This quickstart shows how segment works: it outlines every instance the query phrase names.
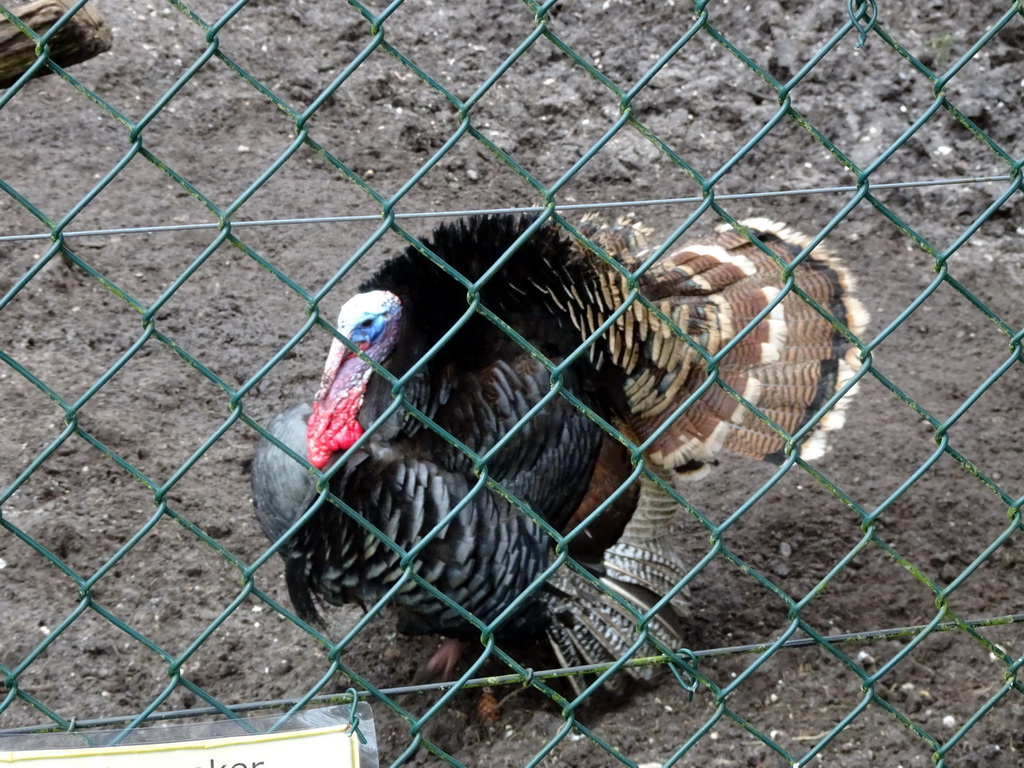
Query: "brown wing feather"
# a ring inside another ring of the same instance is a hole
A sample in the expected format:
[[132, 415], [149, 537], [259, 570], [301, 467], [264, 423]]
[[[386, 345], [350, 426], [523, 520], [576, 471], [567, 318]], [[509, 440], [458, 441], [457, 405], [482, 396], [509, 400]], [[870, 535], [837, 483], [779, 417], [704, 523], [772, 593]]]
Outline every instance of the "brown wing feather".
[[[672, 469], [715, 458], [724, 448], [754, 458], [780, 458], [786, 441], [727, 391], [731, 389], [790, 434], [797, 432], [852, 375], [858, 366], [856, 355], [840, 332], [817, 309], [792, 290], [776, 302], [783, 285], [779, 261], [790, 263], [810, 242], [806, 236], [781, 224], [757, 218], [740, 223], [772, 251], [773, 257], [735, 230], [722, 229], [711, 240], [684, 245], [663, 255], [638, 281], [641, 295], [605, 334], [603, 347], [591, 355], [603, 354], [624, 372], [623, 391], [628, 409], [627, 421], [643, 441], [659, 433], [646, 455], [653, 461]], [[828, 250], [819, 246], [794, 270], [795, 286], [856, 335], [866, 326], [867, 313], [851, 295], [851, 277]], [[606, 225], [588, 218], [580, 231], [632, 272], [650, 257], [642, 227], [629, 219]], [[625, 278], [606, 265], [597, 264], [600, 306], [594, 312], [574, 314], [574, 322], [587, 334], [624, 303], [631, 292]], [[842, 414], [838, 407], [819, 421], [819, 430], [801, 446], [804, 458], [816, 458], [824, 448], [821, 433], [842, 426]], [[733, 344], [713, 369], [716, 380], [685, 412], [673, 419], [674, 412], [708, 379], [708, 360]], [[744, 328], [772, 304], [772, 310], [744, 335]]]
[[564, 528], [562, 533], [568, 533], [574, 530], [602, 504], [618, 491], [618, 496], [602, 513], [599, 523], [590, 525], [587, 529], [579, 532], [570, 545], [569, 551], [572, 556], [585, 562], [600, 563], [605, 551], [621, 537], [623, 530], [635, 510], [638, 496], [638, 487], [636, 483], [623, 488], [632, 471], [628, 454], [621, 444], [607, 436], [603, 440], [586, 495]]

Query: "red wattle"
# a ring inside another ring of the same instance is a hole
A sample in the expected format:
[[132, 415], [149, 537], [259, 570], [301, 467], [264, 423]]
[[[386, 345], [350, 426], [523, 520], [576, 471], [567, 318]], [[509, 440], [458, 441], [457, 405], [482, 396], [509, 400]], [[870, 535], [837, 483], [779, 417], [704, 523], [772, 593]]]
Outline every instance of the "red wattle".
[[310, 463], [318, 469], [323, 469], [336, 452], [346, 450], [360, 438], [364, 431], [356, 418], [362, 397], [360, 392], [359, 396], [342, 401], [332, 410], [322, 411], [320, 402], [313, 402], [313, 412], [307, 423], [307, 452]]

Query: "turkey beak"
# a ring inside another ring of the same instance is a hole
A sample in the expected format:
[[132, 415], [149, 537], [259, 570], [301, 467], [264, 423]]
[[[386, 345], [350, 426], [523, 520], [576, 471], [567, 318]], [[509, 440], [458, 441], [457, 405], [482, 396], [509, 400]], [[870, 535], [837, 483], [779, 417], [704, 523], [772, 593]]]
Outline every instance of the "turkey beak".
[[[321, 408], [331, 413], [352, 389], [353, 385], [360, 383], [364, 384], [370, 372], [369, 366], [338, 339], [334, 338], [332, 342], [314, 402], [321, 404]], [[355, 344], [364, 353], [370, 345], [364, 340]]]
[[334, 338], [331, 345], [320, 382], [319, 389], [314, 399], [318, 403], [325, 401], [332, 392], [332, 386], [339, 378], [339, 373], [346, 359], [355, 358], [354, 354], [338, 339]]

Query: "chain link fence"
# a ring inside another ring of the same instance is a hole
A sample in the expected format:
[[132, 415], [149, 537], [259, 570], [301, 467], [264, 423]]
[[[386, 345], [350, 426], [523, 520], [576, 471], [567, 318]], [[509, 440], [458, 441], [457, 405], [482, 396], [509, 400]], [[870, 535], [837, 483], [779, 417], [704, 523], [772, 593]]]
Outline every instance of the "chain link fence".
[[[356, 694], [374, 705], [385, 763], [410, 764], [696, 764], [805, 765], [815, 758], [846, 766], [885, 756], [897, 765], [1019, 764], [1023, 683], [1019, 407], [1021, 392], [1022, 146], [1024, 14], [1020, 0], [948, 9], [878, 3], [769, 3], [743, 9], [727, 2], [418, 4], [188, 3], [101, 5], [115, 23], [112, 53], [66, 70], [49, 60], [48, 40], [21, 25], [9, 4], [0, 13], [37, 42], [37, 63], [0, 95], [2, 220], [0, 229], [4, 470], [0, 476], [1, 733], [116, 725], [126, 733], [148, 722], [277, 706], [287, 712]], [[789, 221], [842, 255], [874, 320], [861, 339], [860, 389], [827, 462], [759, 466], [724, 459], [709, 482], [695, 485], [678, 533], [688, 564], [695, 643], [677, 653], [631, 662], [669, 667], [663, 678], [611, 703], [596, 683], [575, 697], [553, 671], [504, 649], [488, 627], [458, 683], [406, 687], [424, 642], [394, 636], [386, 599], [363, 613], [339, 610], [326, 630], [305, 626], [288, 606], [275, 553], [256, 530], [247, 496], [247, 462], [273, 414], [312, 394], [336, 307], [386, 254], [422, 239], [440, 217], [498, 210], [557, 216], [571, 223], [592, 209], [637, 212], [671, 236], [757, 213]], [[53, 33], [86, 3], [74, 3]]]

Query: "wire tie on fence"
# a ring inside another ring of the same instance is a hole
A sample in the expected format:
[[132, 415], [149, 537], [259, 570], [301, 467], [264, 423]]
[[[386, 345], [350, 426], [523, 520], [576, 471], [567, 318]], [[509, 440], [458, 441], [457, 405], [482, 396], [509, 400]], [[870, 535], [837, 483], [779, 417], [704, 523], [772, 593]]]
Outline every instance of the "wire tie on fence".
[[535, 676], [535, 670], [531, 667], [525, 668], [526, 676], [524, 680], [523, 679], [522, 687], [525, 688], [529, 687], [533, 683]]
[[362, 734], [359, 727], [360, 723], [360, 719], [356, 713], [356, 708], [359, 702], [358, 693], [355, 688], [349, 688], [346, 692], [352, 699], [349, 715], [349, 724], [355, 734], [359, 739], [362, 744], [367, 745], [367, 738]]
[[681, 668], [675, 656], [685, 656], [687, 660], [695, 671], [698, 665], [698, 659], [691, 650], [683, 648], [676, 651], [676, 655], [668, 655], [668, 665], [673, 674], [680, 685], [687, 693], [687, 702], [691, 703], [698, 688], [698, 682], [693, 672], [689, 670]]
[[[868, 32], [872, 30], [877, 22], [878, 14], [877, 4], [875, 0], [848, 0], [848, 11], [852, 23], [859, 31], [857, 42], [855, 47], [859, 49], [865, 46]], [[860, 15], [862, 17], [865, 3], [870, 8], [870, 12], [868, 16], [867, 22], [862, 25], [860, 21]]]
[[75, 715], [70, 718], [69, 725], [67, 730], [68, 734], [74, 732], [76, 725], [77, 719]]

